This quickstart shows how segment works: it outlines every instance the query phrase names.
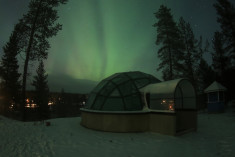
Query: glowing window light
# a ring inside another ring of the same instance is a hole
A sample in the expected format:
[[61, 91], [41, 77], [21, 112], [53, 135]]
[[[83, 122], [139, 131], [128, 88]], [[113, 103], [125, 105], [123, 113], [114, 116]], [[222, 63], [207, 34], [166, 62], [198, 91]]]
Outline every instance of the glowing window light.
[[35, 104], [31, 104], [31, 108], [36, 108], [38, 106]]
[[174, 105], [173, 104], [169, 104], [169, 110], [174, 111]]
[[27, 98], [26, 101], [28, 103], [31, 101]]
[[12, 109], [13, 109], [14, 105], [12, 103], [9, 108]]
[[48, 106], [50, 106], [54, 104], [52, 101], [49, 101], [48, 104]]

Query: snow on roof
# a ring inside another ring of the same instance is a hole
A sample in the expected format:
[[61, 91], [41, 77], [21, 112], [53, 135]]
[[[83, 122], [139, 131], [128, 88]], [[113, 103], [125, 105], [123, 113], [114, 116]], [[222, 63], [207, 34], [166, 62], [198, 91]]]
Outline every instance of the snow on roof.
[[177, 85], [182, 79], [178, 79], [174, 80], [166, 81], [163, 82], [150, 84], [140, 89], [141, 92], [150, 93], [159, 94], [157, 93], [166, 94], [170, 94], [168, 93], [172, 94], [172, 93], [174, 94], [175, 89]]
[[218, 91], [225, 91], [228, 89], [219, 83], [215, 81], [211, 84], [211, 85], [207, 87], [204, 91], [206, 93]]

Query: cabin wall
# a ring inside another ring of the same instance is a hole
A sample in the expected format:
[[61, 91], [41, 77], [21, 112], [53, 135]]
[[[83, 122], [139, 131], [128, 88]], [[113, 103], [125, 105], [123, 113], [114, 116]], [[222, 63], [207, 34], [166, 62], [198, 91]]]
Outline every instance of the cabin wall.
[[154, 112], [149, 114], [149, 130], [147, 131], [153, 132], [157, 132], [162, 134], [171, 135], [175, 135], [176, 133], [176, 117], [175, 113], [156, 113]]
[[81, 125], [82, 125], [88, 128], [96, 130], [112, 132], [147, 132], [145, 131], [155, 132], [168, 135], [176, 135], [181, 132], [184, 132], [188, 130], [196, 130], [197, 126], [197, 111], [179, 111], [176, 113], [166, 113], [154, 112], [132, 113], [99, 113], [83, 111], [81, 116], [82, 118]]
[[148, 115], [147, 113], [133, 114], [119, 114], [103, 113], [85, 112], [83, 111], [81, 117], [82, 115], [82, 119], [81, 124], [86, 127], [89, 128], [97, 130], [99, 130], [111, 132], [143, 132], [147, 131], [149, 126], [148, 123]]

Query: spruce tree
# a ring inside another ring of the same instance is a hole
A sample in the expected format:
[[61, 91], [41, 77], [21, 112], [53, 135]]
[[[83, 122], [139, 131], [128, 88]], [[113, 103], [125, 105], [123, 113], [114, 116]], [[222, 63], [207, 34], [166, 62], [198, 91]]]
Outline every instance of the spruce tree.
[[214, 33], [213, 46], [214, 52], [212, 54], [212, 66], [216, 74], [216, 79], [223, 82], [225, 81], [223, 77], [224, 77], [224, 72], [228, 69], [230, 65], [228, 55], [227, 57], [226, 52], [224, 48], [224, 43], [223, 36], [220, 32], [216, 32]]
[[[221, 51], [220, 53], [225, 53], [226, 55], [224, 55], [223, 60], [227, 60], [226, 66], [224, 67], [223, 66], [225, 65], [217, 65], [224, 68], [223, 71], [220, 72], [221, 78], [221, 82], [227, 87], [228, 91], [227, 90], [227, 95], [229, 99], [234, 99], [235, 97], [234, 95], [235, 91], [233, 87], [234, 87], [235, 83], [235, 74], [234, 76], [235, 68], [235, 9], [232, 3], [227, 0], [217, 0], [217, 3], [213, 4], [216, 9], [217, 13], [217, 21], [220, 25], [221, 30], [221, 36], [223, 37], [223, 41], [221, 41], [224, 48], [223, 50], [218, 50], [218, 46], [216, 47], [217, 51]], [[218, 75], [218, 67], [216, 67], [217, 73]], [[218, 57], [215, 57], [216, 59], [217, 61]], [[226, 58], [227, 54], [228, 58]], [[222, 69], [223, 68], [219, 69], [222, 70]]]
[[217, 0], [217, 3], [213, 4], [216, 9], [218, 17], [217, 18], [217, 22], [220, 23], [220, 28], [221, 26], [222, 33], [226, 42], [225, 48], [226, 48], [225, 50], [230, 53], [230, 55], [233, 59], [233, 63], [235, 66], [235, 9], [232, 3], [227, 0]]
[[48, 104], [49, 96], [49, 90], [47, 78], [49, 76], [45, 73], [43, 61], [40, 61], [37, 71], [37, 75], [35, 76], [32, 84], [35, 88], [35, 92], [36, 94], [35, 98], [35, 102], [38, 106], [39, 116], [40, 120], [44, 120], [48, 118], [49, 118], [49, 108]]
[[202, 39], [200, 38], [199, 42], [195, 37], [192, 29], [190, 23], [186, 22], [182, 17], [179, 20], [178, 27], [180, 31], [180, 37], [182, 42], [184, 46], [183, 53], [184, 51], [183, 64], [183, 73], [182, 77], [185, 77], [191, 80], [192, 83], [196, 86], [197, 82], [196, 84], [197, 77], [196, 72], [198, 68], [202, 55], [203, 51], [200, 51], [199, 46]]
[[2, 82], [2, 86], [4, 93], [4, 108], [5, 112], [8, 108], [9, 110], [10, 101], [16, 104], [19, 103], [19, 99], [20, 83], [19, 79], [20, 77], [20, 73], [18, 72], [19, 64], [18, 66], [17, 53], [18, 55], [20, 49], [19, 44], [19, 40], [21, 40], [18, 35], [17, 25], [16, 25], [12, 34], [11, 35], [9, 40], [3, 48], [3, 55], [1, 59], [0, 70], [1, 68], [1, 75], [0, 75]]
[[209, 65], [208, 64], [205, 59], [201, 58], [197, 72], [197, 81], [198, 85], [197, 83], [199, 93], [203, 93], [205, 88], [209, 86], [215, 79], [215, 74], [211, 66]]
[[182, 57], [182, 50], [183, 46], [180, 40], [179, 41], [180, 38], [179, 31], [175, 22], [174, 21], [173, 17], [171, 14], [170, 9], [163, 5], [161, 5], [159, 9], [156, 13], [154, 13], [156, 18], [159, 19], [157, 20], [159, 21], [152, 26], [157, 28], [157, 39], [155, 43], [159, 48], [158, 53], [158, 57], [161, 61], [157, 70], [162, 70], [164, 80], [171, 80], [177, 78], [181, 72], [182, 66], [182, 61], [181, 63]]
[[60, 24], [55, 24], [55, 23], [58, 18], [57, 10], [55, 8], [59, 6], [60, 4], [64, 4], [68, 1], [66, 0], [31, 0], [28, 7], [29, 9], [27, 13], [19, 20], [19, 24], [21, 29], [20, 31], [21, 33], [23, 46], [22, 49], [25, 56], [23, 72], [22, 93], [22, 101], [21, 105], [23, 114], [23, 120], [25, 119], [24, 112], [25, 100], [26, 80], [27, 82], [28, 69], [29, 61], [39, 60], [48, 58], [47, 57], [49, 48], [50, 48], [49, 39], [50, 38], [56, 35], [58, 31], [62, 29], [62, 25]]

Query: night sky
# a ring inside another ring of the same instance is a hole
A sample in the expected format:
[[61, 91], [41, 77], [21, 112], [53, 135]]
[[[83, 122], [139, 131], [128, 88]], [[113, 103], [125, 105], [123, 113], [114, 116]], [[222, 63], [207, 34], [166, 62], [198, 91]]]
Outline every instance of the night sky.
[[[45, 62], [46, 66], [46, 70], [49, 75], [56, 75], [63, 74], [75, 79], [84, 79], [98, 81], [116, 72], [131, 71], [140, 71], [151, 74], [161, 79], [161, 73], [155, 71], [159, 62], [157, 55], [157, 47], [155, 43], [157, 33], [153, 25], [156, 21], [154, 14], [159, 8], [162, 3], [170, 8], [176, 22], [181, 16], [190, 23], [193, 28], [196, 37], [203, 36], [204, 42], [206, 38], [210, 41], [213, 35], [214, 31], [218, 30], [219, 26], [216, 21], [216, 12], [213, 6], [216, 0], [124, 0], [70, 0], [67, 4], [59, 7], [59, 22], [63, 25], [63, 29], [57, 35], [50, 39], [51, 47], [48, 58]], [[29, 0], [0, 0], [0, 47], [2, 48], [9, 38], [14, 26], [23, 15], [26, 14]], [[2, 49], [0, 49], [0, 57], [2, 54]], [[34, 67], [29, 70], [33, 72]], [[22, 59], [19, 64], [22, 65]]]

